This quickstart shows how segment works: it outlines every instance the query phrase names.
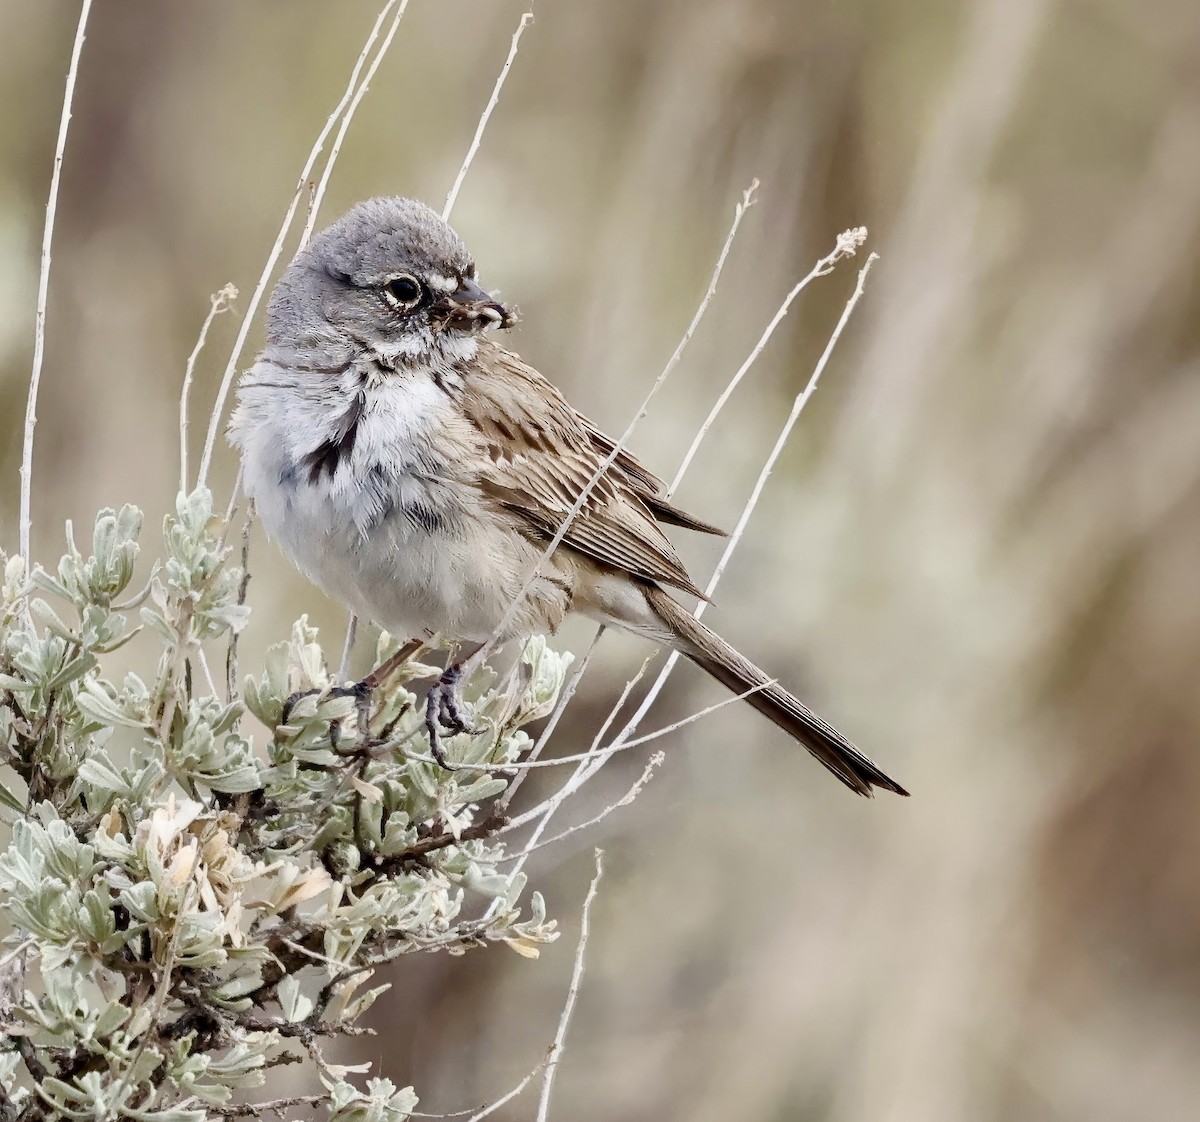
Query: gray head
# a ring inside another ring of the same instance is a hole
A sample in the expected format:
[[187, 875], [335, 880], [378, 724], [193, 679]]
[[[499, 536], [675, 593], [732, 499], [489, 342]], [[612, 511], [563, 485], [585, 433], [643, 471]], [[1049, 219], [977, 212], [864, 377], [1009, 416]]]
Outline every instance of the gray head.
[[417, 359], [462, 353], [462, 341], [490, 327], [510, 327], [514, 314], [477, 284], [475, 264], [459, 236], [426, 204], [402, 197], [378, 197], [360, 203], [316, 236], [287, 269], [273, 293], [268, 309], [267, 330], [270, 345], [293, 346], [306, 340], [331, 339], [359, 348], [366, 347], [384, 357]]

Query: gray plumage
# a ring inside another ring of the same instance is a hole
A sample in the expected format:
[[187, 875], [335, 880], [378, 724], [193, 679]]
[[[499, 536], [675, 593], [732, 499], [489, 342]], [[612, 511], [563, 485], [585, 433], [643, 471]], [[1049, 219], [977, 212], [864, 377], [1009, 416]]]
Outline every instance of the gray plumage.
[[[875, 787], [906, 793], [845, 738], [678, 605], [664, 588], [699, 594], [659, 523], [720, 532], [669, 503], [662, 482], [625, 451], [618, 456], [571, 524], [559, 549], [534, 574], [547, 543], [615, 446], [541, 375], [484, 333], [513, 322], [513, 313], [479, 286], [466, 245], [434, 211], [413, 199], [379, 198], [361, 203], [315, 238], [286, 271], [269, 302], [266, 348], [241, 382], [230, 437], [243, 456], [244, 480], [267, 530], [298, 568], [321, 588], [396, 634], [483, 644], [507, 621], [501, 640], [554, 630], [571, 610], [674, 647], [738, 692], [754, 689], [748, 701], [806, 747], [844, 783], [863, 795]], [[528, 581], [532, 582], [515, 612], [508, 611]]]

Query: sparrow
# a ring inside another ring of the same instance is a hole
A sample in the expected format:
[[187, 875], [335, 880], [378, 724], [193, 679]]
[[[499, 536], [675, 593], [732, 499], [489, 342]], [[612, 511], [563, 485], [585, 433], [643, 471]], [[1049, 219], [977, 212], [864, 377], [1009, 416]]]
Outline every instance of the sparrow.
[[[460, 237], [428, 206], [406, 197], [364, 200], [310, 241], [281, 276], [268, 303], [265, 347], [240, 381], [229, 436], [242, 457], [244, 485], [270, 538], [311, 583], [391, 633], [472, 646], [554, 632], [572, 611], [679, 651], [774, 722], [854, 792], [907, 792], [840, 733], [691, 614], [671, 594], [702, 597], [662, 527], [720, 534], [719, 530], [671, 503], [659, 478], [572, 407], [550, 381], [493, 337], [516, 322], [514, 312], [480, 284], [474, 261]], [[463, 731], [456, 695], [462, 661], [448, 668], [429, 700], [430, 742], [439, 759], [437, 727]], [[555, 552], [543, 556], [574, 503], [610, 459]]]

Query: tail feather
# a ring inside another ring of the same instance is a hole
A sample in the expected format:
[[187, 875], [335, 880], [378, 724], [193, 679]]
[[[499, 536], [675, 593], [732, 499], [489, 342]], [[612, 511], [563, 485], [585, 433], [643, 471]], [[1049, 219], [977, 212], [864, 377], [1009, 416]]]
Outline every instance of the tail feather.
[[748, 693], [745, 700], [800, 743], [842, 782], [856, 792], [869, 797], [874, 786], [906, 796], [910, 793], [882, 771], [852, 743], [713, 632], [698, 621], [662, 589], [652, 585], [647, 591], [647, 599], [652, 609], [674, 636], [676, 649], [736, 693]]

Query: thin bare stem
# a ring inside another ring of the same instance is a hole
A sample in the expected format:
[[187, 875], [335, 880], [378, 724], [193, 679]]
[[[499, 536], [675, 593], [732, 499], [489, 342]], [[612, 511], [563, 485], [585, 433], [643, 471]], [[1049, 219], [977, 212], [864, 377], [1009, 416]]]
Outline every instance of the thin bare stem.
[[626, 447], [637, 426], [646, 415], [650, 404], [678, 363], [716, 292], [718, 282], [731, 246], [744, 215], [753, 202], [753, 195], [759, 183], [755, 179], [743, 194], [742, 200], [735, 208], [734, 218], [710, 278], [709, 284], [688, 327], [664, 368], [655, 381], [622, 435], [582, 489], [530, 574], [509, 606], [482, 653], [484, 658], [496, 644], [498, 636], [505, 634], [513, 618], [546, 562], [560, 545], [594, 489]]
[[841, 233], [833, 251], [815, 264], [812, 270], [793, 287], [762, 334], [759, 340], [719, 397], [693, 439], [667, 492], [669, 496], [677, 489], [706, 435], [743, 378], [755, 362], [796, 298], [815, 278], [828, 275], [840, 259], [852, 255], [863, 243], [867, 234], [865, 226]]
[[[605, 625], [600, 625], [581, 661], [564, 687], [547, 724], [538, 740], [522, 764], [527, 765], [537, 760], [556, 728], [567, 707], [577, 691], [578, 686], [590, 664], [591, 659], [605, 630]], [[496, 808], [498, 812], [504, 813], [524, 780], [526, 771], [519, 771], [497, 801]]]
[[[705, 599], [700, 602], [694, 614], [698, 618], [703, 614], [742, 536], [776, 462], [783, 450], [800, 415], [815, 391], [833, 350], [863, 293], [867, 275], [878, 255], [871, 253], [858, 275], [856, 285], [805, 387], [794, 401], [792, 408], [762, 469], [716, 568], [705, 590]], [[632, 733], [653, 704], [678, 660], [679, 654], [673, 651], [643, 701], [618, 738], [618, 742]]]
[[29, 937], [16, 947], [8, 952], [0, 958], [0, 969], [4, 969], [11, 962], [19, 957], [36, 944], [36, 939]]
[[[560, 795], [565, 798], [567, 788], [580, 779], [581, 775], [589, 769], [590, 761], [630, 695], [647, 670], [653, 658], [652, 653], [643, 662], [636, 673], [626, 682], [617, 700], [594, 737], [589, 749], [587, 761], [579, 764], [570, 781], [553, 796], [537, 806], [512, 818], [499, 832], [504, 833], [514, 830], [546, 814], [551, 805], [555, 810], [561, 803]], [[548, 823], [548, 817], [540, 823], [531, 840], [535, 842]]]
[[367, 69], [366, 73], [355, 91], [339, 127], [327, 161], [315, 190], [311, 194], [307, 220], [300, 239], [299, 248], [303, 248], [309, 241], [321, 203], [350, 125], [380, 66], [389, 49], [410, 1], [402, 0], [399, 7], [380, 46]]
[[114, 1113], [122, 1113], [124, 1094], [143, 1054], [151, 1041], [156, 1026], [171, 993], [171, 979], [183, 925], [183, 919], [191, 905], [196, 886], [194, 881], [187, 887], [172, 928], [153, 1002], [152, 1012], [147, 1029], [129, 1063], [125, 1068], [110, 1100], [110, 1106], [103, 1116], [101, 1122], [106, 1122]]
[[466, 1122], [479, 1122], [521, 1094], [529, 1084], [544, 1067], [549, 1053], [519, 1082], [519, 1083], [499, 1098], [483, 1107], [476, 1109], [472, 1112], [472, 1108], [459, 1111], [441, 1113], [413, 1112], [409, 1117], [438, 1119], [461, 1118], [469, 1114]]
[[305, 194], [307, 182], [329, 135], [354, 94], [362, 68], [386, 18], [398, 1], [387, 0], [377, 18], [351, 73], [349, 81], [340, 101], [330, 115], [314, 143], [300, 175], [293, 195], [274, 243], [247, 306], [244, 318], [222, 378], [210, 418], [197, 484], [204, 484], [207, 480], [217, 433], [239, 361], [260, 303], [281, 253], [301, 198]]
[[521, 851], [501, 858], [501, 863], [513, 860], [524, 861], [534, 852], [557, 843], [572, 835], [589, 829], [598, 824], [616, 810], [632, 804], [665, 760], [665, 752], [660, 750], [651, 755], [641, 775], [621, 798], [605, 807], [600, 813], [585, 821], [574, 825]]
[[67, 74], [43, 233], [35, 323], [34, 354], [24, 422], [23, 448], [20, 476], [19, 548], [29, 570], [31, 566], [30, 547], [32, 518], [31, 495], [34, 432], [37, 421], [36, 411], [44, 356], [48, 289], [52, 245], [62, 167], [79, 64], [92, 0], [84, 0], [80, 13]]
[[180, 473], [179, 489], [181, 493], [188, 493], [188, 432], [189, 420], [188, 413], [190, 392], [197, 360], [205, 344], [208, 332], [216, 316], [230, 308], [232, 301], [238, 296], [238, 290], [232, 283], [228, 283], [210, 297], [210, 308], [204, 320], [196, 343], [187, 360], [180, 396], [179, 413]]
[[256, 1103], [237, 1104], [222, 1106], [207, 1106], [208, 1113], [230, 1119], [241, 1118], [261, 1119], [266, 1113], [273, 1113], [279, 1116], [284, 1111], [299, 1106], [315, 1107], [328, 1103], [327, 1093], [320, 1093], [282, 1098]]
[[526, 12], [522, 16], [515, 32], [512, 37], [508, 56], [494, 86], [491, 96], [479, 120], [473, 139], [446, 200], [442, 216], [443, 220], [448, 222], [459, 192], [479, 147], [490, 116], [497, 103], [511, 67], [518, 51], [519, 42], [526, 28], [533, 20], [533, 12]]
[[344, 684], [350, 680], [350, 676], [353, 650], [357, 636], [358, 618], [354, 612], [350, 612], [347, 621], [342, 657], [339, 672], [339, 681]]
[[[694, 612], [698, 618], [702, 615], [725, 570], [727, 565], [743, 534], [768, 478], [801, 413], [814, 392], [836, 344], [863, 293], [866, 277], [877, 256], [873, 252], [859, 272], [855, 288], [807, 384], [798, 396], [770, 454], [760, 473], [718, 565], [705, 590], [705, 598]], [[540, 815], [540, 821], [530, 842], [533, 847], [550, 819], [567, 798], [574, 794], [598, 772], [607, 756], [594, 751], [558, 792], [539, 806], [512, 820], [507, 828], [512, 829]], [[679, 659], [678, 653], [672, 652], [641, 704], [609, 747], [613, 748], [628, 742], [656, 700]], [[518, 872], [523, 862], [518, 862], [510, 876]], [[614, 715], [622, 702], [618, 702], [610, 717]]]
[[592, 880], [582, 908], [580, 937], [576, 950], [571, 981], [555, 1037], [546, 1064], [536, 1122], [546, 1122], [553, 1083], [558, 1063], [563, 1053], [565, 1037], [578, 995], [583, 976], [586, 947], [589, 935], [590, 910], [603, 874], [603, 850], [595, 849], [595, 874]]
[[[606, 759], [619, 752], [637, 747], [668, 735], [775, 684], [774, 679], [753, 686], [742, 692], [730, 695], [700, 710], [659, 729], [636, 738], [613, 743], [601, 749], [593, 748], [587, 752], [541, 760], [527, 759], [523, 761], [497, 765], [500, 770], [521, 772], [535, 769], [550, 768], [585, 762], [590, 763]], [[413, 753], [406, 755], [408, 759], [428, 763], [436, 763], [435, 757]], [[513, 828], [513, 822], [506, 828]]]

